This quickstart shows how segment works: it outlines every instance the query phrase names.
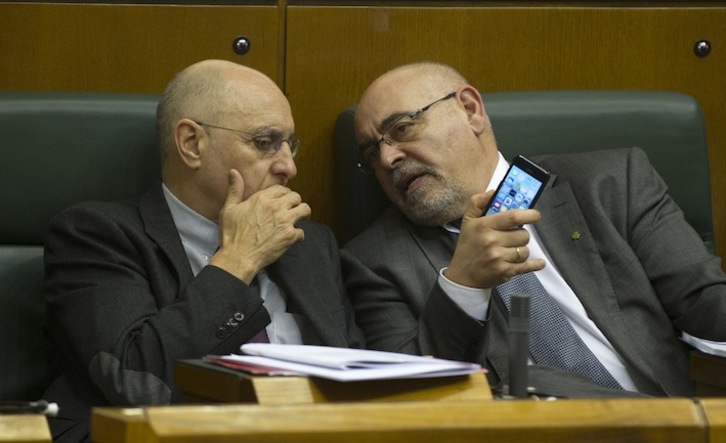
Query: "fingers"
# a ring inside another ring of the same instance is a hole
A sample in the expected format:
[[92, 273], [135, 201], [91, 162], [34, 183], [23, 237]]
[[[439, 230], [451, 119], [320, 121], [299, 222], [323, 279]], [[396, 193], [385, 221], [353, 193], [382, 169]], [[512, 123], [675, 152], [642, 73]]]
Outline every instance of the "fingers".
[[511, 248], [506, 248], [508, 252], [510, 257], [506, 261], [513, 264], [519, 264], [527, 262], [530, 258], [530, 251], [529, 247], [525, 246], [515, 246]]
[[265, 205], [272, 213], [279, 212], [287, 215], [287, 219], [293, 223], [301, 219], [309, 218], [311, 214], [311, 209], [309, 205], [303, 202], [300, 194], [286, 187], [279, 185], [275, 185], [257, 193], [250, 199], [254, 205]]
[[[258, 199], [270, 199], [270, 204], [274, 210], [291, 210], [290, 216], [293, 222], [310, 217], [311, 213], [311, 208], [307, 204], [302, 202], [302, 197], [297, 193], [282, 185], [275, 185], [260, 191], [253, 196]], [[228, 181], [229, 185], [222, 213], [228, 212], [244, 201], [245, 184], [242, 175], [235, 169], [231, 169], [228, 174]]]
[[490, 288], [510, 279], [513, 275], [539, 270], [545, 267], [544, 259], [530, 258], [530, 250], [528, 246], [530, 235], [524, 225], [536, 223], [541, 217], [539, 211], [530, 209], [526, 210], [511, 210], [488, 216], [480, 215], [489, 202], [493, 192], [474, 195], [467, 205], [456, 248], [446, 272], [446, 277], [455, 282], [469, 287]]
[[294, 231], [294, 242], [300, 241], [304, 240], [304, 233], [303, 229], [294, 226], [296, 222], [302, 219], [308, 219], [311, 214], [311, 209], [309, 205], [301, 200], [302, 198], [299, 193], [285, 188], [288, 192], [284, 192], [279, 199], [282, 208], [287, 216], [288, 222]]
[[516, 275], [539, 271], [545, 267], [545, 262], [541, 259], [527, 259], [520, 262], [511, 263], [505, 264], [502, 270], [502, 279], [501, 283], [509, 280]]
[[494, 229], [502, 230], [515, 229], [528, 224], [533, 224], [539, 221], [541, 217], [541, 213], [534, 209], [517, 209], [503, 212], [485, 217], [489, 226]]
[[[530, 249], [526, 246], [504, 247], [498, 259], [490, 260], [488, 271], [492, 274], [489, 276], [490, 286], [484, 287], [492, 287], [496, 285], [509, 280], [516, 275], [531, 272], [538, 271], [544, 268], [546, 264], [544, 260], [540, 258], [530, 258]], [[496, 252], [492, 256], [497, 257]]]
[[303, 202], [299, 194], [282, 185], [274, 185], [259, 191], [246, 198], [244, 196], [245, 184], [238, 171], [232, 170], [229, 174], [229, 186], [225, 202], [219, 217], [220, 239], [220, 247], [209, 263], [226, 270], [246, 282], [250, 281], [258, 271], [278, 259], [290, 246], [304, 239], [305, 235], [303, 230], [295, 225], [299, 220], [310, 217], [311, 211], [310, 206]]
[[480, 217], [494, 194], [494, 190], [484, 193], [475, 195], [471, 197], [463, 215], [463, 220], [474, 219]]
[[[526, 224], [532, 224], [537, 222], [542, 217], [538, 210], [531, 209], [519, 209], [501, 212], [495, 215], [486, 216], [491, 219], [491, 227], [495, 229], [503, 230], [522, 226]], [[487, 207], [495, 191], [491, 190], [485, 193], [473, 195], [470, 199], [462, 219], [465, 220], [480, 218]]]
[[228, 173], [228, 182], [229, 184], [225, 201], [224, 206], [226, 208], [239, 204], [243, 201], [245, 186], [244, 181], [240, 173], [235, 169], [231, 169]]

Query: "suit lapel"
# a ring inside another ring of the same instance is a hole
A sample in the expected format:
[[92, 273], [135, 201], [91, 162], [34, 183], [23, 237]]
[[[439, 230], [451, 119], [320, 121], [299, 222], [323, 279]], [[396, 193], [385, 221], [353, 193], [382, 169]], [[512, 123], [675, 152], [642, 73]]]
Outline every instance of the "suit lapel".
[[[509, 339], [507, 325], [508, 312], [499, 297], [492, 297], [490, 302], [491, 318], [487, 327], [488, 343], [487, 359], [486, 366], [500, 378], [506, 376], [508, 370], [509, 354], [508, 343]], [[440, 269], [447, 266], [453, 255], [458, 239], [457, 235], [448, 233], [442, 234], [443, 227], [434, 228], [415, 226], [407, 222], [409, 232], [423, 252], [431, 266], [433, 272], [438, 273]]]
[[[341, 326], [340, 311], [330, 306], [331, 300], [339, 300], [335, 295], [341, 290], [333, 284], [334, 280], [331, 276], [321, 277], [319, 270], [319, 264], [307, 257], [303, 252], [303, 247], [301, 243], [296, 243], [285, 252], [276, 262], [269, 266], [267, 270], [275, 282], [285, 293], [287, 297], [287, 311], [294, 314], [300, 314], [314, 332], [316, 337], [303, 337], [304, 341], [311, 344], [318, 342], [329, 346], [348, 347], [345, 333]], [[324, 272], [331, 272], [327, 268]]]
[[412, 237], [424, 254], [432, 269], [437, 274], [442, 268], [447, 266], [453, 255], [458, 237], [457, 235], [453, 234], [442, 235], [443, 228], [439, 227], [432, 227], [416, 226], [407, 221], [408, 232]]
[[612, 319], [611, 314], [618, 310], [613, 291], [598, 249], [584, 217], [577, 204], [569, 183], [557, 182], [557, 177], [553, 176], [538, 205], [538, 209], [542, 212], [542, 220], [536, 224], [536, 229], [544, 245], [557, 269], [585, 306], [590, 316], [600, 328], [607, 328]]
[[144, 224], [147, 235], [154, 241], [168, 258], [177, 274], [182, 285], [193, 278], [193, 273], [182, 244], [177, 230], [162, 191], [160, 182], [159, 185], [152, 188], [139, 199], [139, 211]]
[[540, 239], [557, 269], [581, 302], [588, 315], [628, 364], [640, 371], [649, 380], [654, 380], [649, 364], [645, 359], [648, 351], [641, 349], [636, 332], [624, 322], [608, 273], [594, 238], [569, 184], [553, 175], [547, 189], [538, 203], [538, 208], [542, 213], [542, 219], [535, 225]]
[[[276, 283], [284, 290], [288, 297], [288, 312], [302, 314], [322, 342], [332, 346], [347, 347], [347, 340], [340, 327], [334, 327], [341, 323], [337, 312], [330, 309], [319, 309], [319, 307], [327, 307], [331, 298], [328, 294], [336, 294], [341, 290], [331, 284], [333, 278], [320, 278], [316, 263], [312, 260], [303, 260], [302, 244], [298, 243], [288, 249], [274, 264], [267, 268]], [[141, 197], [139, 201], [139, 210], [148, 236], [156, 243], [172, 265], [182, 286], [193, 278], [193, 273], [162, 191], [160, 183]]]

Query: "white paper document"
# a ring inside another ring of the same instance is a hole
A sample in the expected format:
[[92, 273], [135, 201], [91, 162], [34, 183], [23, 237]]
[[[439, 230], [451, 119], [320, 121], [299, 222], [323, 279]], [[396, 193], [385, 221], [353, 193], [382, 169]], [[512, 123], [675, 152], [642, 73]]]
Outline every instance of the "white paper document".
[[483, 370], [479, 364], [447, 360], [389, 352], [306, 345], [287, 345], [260, 343], [242, 344], [241, 351], [243, 355], [233, 354], [215, 357], [226, 362], [290, 371], [303, 375], [319, 377], [339, 381], [351, 381], [414, 378], [444, 377], [468, 374]]
[[726, 357], [726, 342], [716, 342], [703, 339], [695, 337], [683, 332], [682, 337], [683, 341], [684, 341], [702, 352], [721, 357]]

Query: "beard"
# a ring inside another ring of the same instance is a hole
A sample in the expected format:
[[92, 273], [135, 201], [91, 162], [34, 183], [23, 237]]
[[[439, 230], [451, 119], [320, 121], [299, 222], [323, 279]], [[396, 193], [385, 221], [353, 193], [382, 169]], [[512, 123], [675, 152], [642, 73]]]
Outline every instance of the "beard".
[[425, 226], [442, 226], [451, 221], [462, 217], [469, 198], [474, 192], [468, 192], [463, 185], [451, 176], [436, 172], [432, 168], [410, 159], [393, 171], [392, 178], [396, 189], [400, 189], [399, 184], [403, 177], [415, 175], [425, 175], [426, 182], [409, 194], [400, 194], [394, 202], [404, 215], [414, 223]]

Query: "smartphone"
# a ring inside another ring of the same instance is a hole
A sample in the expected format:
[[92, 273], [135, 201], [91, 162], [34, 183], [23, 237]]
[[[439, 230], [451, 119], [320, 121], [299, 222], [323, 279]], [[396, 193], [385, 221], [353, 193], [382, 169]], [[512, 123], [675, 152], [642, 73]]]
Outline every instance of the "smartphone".
[[534, 163], [522, 155], [517, 155], [511, 164], [504, 178], [498, 187], [494, 195], [482, 215], [489, 215], [514, 209], [527, 209], [533, 207], [544, 189], [550, 177], [550, 173]]

